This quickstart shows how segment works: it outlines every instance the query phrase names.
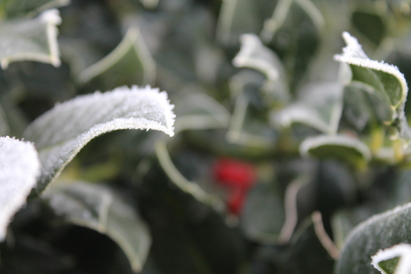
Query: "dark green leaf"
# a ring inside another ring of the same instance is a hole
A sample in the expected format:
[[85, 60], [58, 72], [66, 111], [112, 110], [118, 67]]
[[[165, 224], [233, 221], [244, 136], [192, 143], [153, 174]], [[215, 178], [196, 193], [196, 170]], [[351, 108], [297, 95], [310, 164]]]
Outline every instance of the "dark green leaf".
[[357, 139], [343, 135], [322, 135], [324, 136], [319, 136], [308, 138], [301, 143], [300, 148], [300, 153], [304, 156], [310, 156], [321, 159], [335, 159], [350, 163], [351, 164], [360, 168], [365, 167], [365, 166], [371, 158], [371, 153], [366, 145], [358, 139]]
[[411, 241], [409, 226], [411, 219], [411, 203], [405, 205], [375, 216], [360, 224], [351, 232], [347, 239], [337, 266], [337, 274], [341, 274], [374, 273], [371, 263], [371, 257], [381, 249], [385, 249], [401, 243], [406, 243]]
[[70, 222], [74, 224], [90, 228], [106, 235], [113, 239], [123, 250], [129, 260], [133, 270], [137, 272], [141, 270], [148, 255], [151, 243], [151, 238], [146, 224], [142, 221], [133, 207], [110, 189], [101, 185], [79, 182], [71, 182], [58, 185], [49, 189], [43, 196], [57, 214], [63, 216]]
[[285, 221], [285, 217], [284, 206], [282, 198], [278, 188], [275, 184], [259, 183], [250, 190], [241, 216], [240, 224], [246, 236], [255, 241], [263, 243], [273, 243], [278, 242], [278, 238], [280, 234]]

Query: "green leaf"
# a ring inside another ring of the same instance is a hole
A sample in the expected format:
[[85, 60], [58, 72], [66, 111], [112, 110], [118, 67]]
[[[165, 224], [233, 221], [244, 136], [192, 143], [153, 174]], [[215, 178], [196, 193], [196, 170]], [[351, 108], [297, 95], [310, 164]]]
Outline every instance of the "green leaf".
[[192, 93], [180, 96], [180, 98], [175, 100], [175, 112], [177, 117], [175, 127], [177, 133], [185, 130], [200, 130], [216, 128], [227, 128], [230, 118], [230, 114], [221, 104], [211, 97], [203, 93]]
[[99, 89], [112, 89], [120, 85], [147, 84], [153, 84], [156, 77], [156, 68], [154, 60], [152, 58], [140, 33], [137, 29], [131, 28], [126, 34], [122, 41], [111, 53], [101, 60], [83, 71], [78, 76], [79, 82], [84, 84], [90, 81], [95, 82]]
[[309, 0], [278, 0], [271, 17], [264, 22], [264, 26], [260, 33], [260, 36], [263, 42], [276, 52], [283, 62], [289, 79], [290, 90], [294, 90], [309, 70], [309, 66], [320, 44], [320, 36], [325, 28], [325, 21], [322, 14], [314, 4]]
[[91, 95], [81, 96], [62, 104], [57, 105], [51, 110], [41, 116], [32, 123], [23, 134], [24, 138], [34, 142], [39, 154], [42, 165], [41, 175], [36, 189], [41, 192], [62, 170], [87, 143], [97, 136], [111, 131], [125, 129], [147, 129], [160, 130], [171, 136], [173, 135], [174, 115], [172, 111], [173, 106], [169, 104], [166, 93], [149, 87], [141, 88], [134, 86], [132, 88], [120, 87], [110, 92], [102, 93], [97, 92]]
[[239, 52], [233, 60], [234, 66], [241, 68], [250, 68], [258, 71], [265, 75], [267, 79], [263, 87], [264, 92], [273, 94], [275, 99], [284, 102], [288, 101], [289, 97], [284, 69], [280, 60], [269, 48], [265, 47], [258, 37], [253, 34], [243, 34], [240, 38], [242, 47]]
[[0, 4], [0, 13], [3, 12], [8, 16], [6, 17], [11, 17], [23, 14], [28, 14], [30, 15], [39, 13], [44, 11], [48, 9], [55, 8], [67, 5], [70, 3], [70, 0], [3, 0]]
[[273, 119], [274, 123], [278, 123], [284, 127], [289, 127], [295, 123], [301, 123], [307, 125], [325, 133], [331, 134], [335, 134], [337, 131], [342, 110], [342, 89], [339, 84], [331, 83], [320, 83], [304, 86], [300, 93], [301, 95], [297, 102], [290, 105], [283, 110], [273, 114]]
[[[374, 273], [371, 263], [371, 257], [381, 249], [385, 249], [401, 243], [407, 243], [411, 241], [409, 225], [411, 221], [411, 204], [407, 204], [375, 216], [358, 225], [350, 234], [347, 239], [340, 258], [337, 265], [337, 274], [341, 274]], [[380, 261], [384, 258], [392, 257], [394, 256], [377, 256], [376, 261]], [[397, 272], [400, 273], [409, 273], [407, 272]], [[409, 259], [404, 261], [410, 262]]]
[[224, 0], [219, 17], [217, 32], [217, 37], [223, 44], [227, 45], [238, 44], [238, 37], [243, 34], [250, 33], [259, 33], [263, 27], [264, 19], [269, 17], [272, 13], [276, 1], [264, 0], [256, 0], [252, 1], [248, 0]]
[[359, 168], [363, 168], [371, 158], [371, 153], [368, 148], [364, 143], [357, 139], [343, 135], [324, 135], [308, 138], [301, 143], [300, 148], [300, 154], [303, 156], [310, 156], [321, 159], [335, 159], [347, 162]]
[[394, 111], [381, 95], [368, 85], [358, 82], [352, 82], [345, 87], [344, 92], [344, 104], [345, 102], [344, 110], [345, 116], [350, 123], [355, 126], [356, 129], [361, 130], [370, 122], [374, 125], [376, 124], [380, 125], [393, 117]]
[[7, 227], [13, 215], [26, 203], [26, 199], [33, 187], [35, 186], [37, 177], [40, 171], [40, 165], [37, 152], [32, 144], [7, 137], [0, 137], [0, 241], [5, 239]]
[[241, 215], [240, 224], [245, 235], [251, 240], [267, 244], [270, 243], [276, 243], [281, 232], [285, 219], [285, 215], [283, 202], [279, 188], [275, 184], [259, 183], [252, 188], [248, 194], [244, 208]]
[[408, 91], [408, 87], [405, 79], [402, 73], [394, 66], [385, 63], [372, 60], [367, 57], [358, 41], [348, 33], [344, 31], [343, 37], [347, 45], [343, 50], [343, 54], [334, 56], [336, 60], [345, 63], [349, 64], [352, 72], [351, 79], [352, 82], [360, 82], [364, 85], [366, 85], [378, 95], [379, 101], [383, 101], [385, 104], [385, 108], [392, 108], [392, 115], [384, 120], [384, 123], [392, 126], [398, 130], [401, 137], [406, 137], [408, 134], [408, 127], [404, 113], [404, 106]]
[[43, 198], [47, 200], [56, 213], [64, 217], [70, 222], [77, 225], [90, 228], [108, 236], [116, 242], [122, 249], [128, 258], [134, 271], [141, 271], [150, 249], [151, 239], [148, 228], [138, 215], [135, 209], [120, 196], [110, 189], [101, 185], [81, 182], [71, 182], [52, 187], [44, 193]]
[[1, 67], [4, 69], [8, 67], [9, 63], [17, 61], [28, 60], [37, 61], [51, 64], [57, 67], [60, 63], [57, 41], [57, 30], [56, 26], [62, 22], [57, 9], [52, 9], [44, 12], [34, 19], [15, 19], [13, 20], [0, 22], [0, 57]]
[[399, 244], [387, 249], [381, 250], [375, 254], [372, 258], [372, 265], [382, 273], [389, 274], [405, 274], [410, 273], [411, 267], [411, 245], [407, 244]]

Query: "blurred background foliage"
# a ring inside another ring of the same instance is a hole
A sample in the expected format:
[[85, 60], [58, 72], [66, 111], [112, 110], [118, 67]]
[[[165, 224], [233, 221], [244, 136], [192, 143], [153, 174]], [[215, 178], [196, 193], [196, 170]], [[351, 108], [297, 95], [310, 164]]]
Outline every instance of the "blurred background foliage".
[[[152, 244], [141, 274], [166, 273], [332, 273], [346, 236], [355, 225], [373, 215], [410, 200], [410, 152], [403, 152], [401, 159], [379, 157], [372, 148], [383, 127], [372, 122], [385, 115], [375, 100], [353, 97], [360, 93], [342, 88], [340, 64], [332, 59], [344, 46], [341, 35], [344, 30], [357, 37], [370, 58], [396, 65], [409, 81], [411, 77], [411, 31], [410, 2], [406, 0], [79, 0], [64, 1], [33, 0], [0, 0], [0, 37], [11, 35], [11, 25], [18, 20], [31, 20], [46, 8], [58, 7], [61, 18], [58, 38], [61, 66], [31, 61], [14, 62], [0, 70], [0, 117], [4, 125], [2, 134], [20, 137], [26, 125], [57, 103], [98, 90], [105, 91], [124, 85], [150, 85], [167, 91], [176, 113], [176, 136], [170, 139], [157, 132], [124, 131], [106, 134], [87, 145], [63, 173], [60, 180], [78, 180], [107, 185], [141, 214], [141, 223], [148, 224]], [[1, 244], [0, 273], [133, 273], [124, 252], [108, 237], [59, 217], [44, 199], [31, 199], [26, 207], [14, 217], [7, 241]], [[370, 161], [354, 147], [331, 146], [313, 158], [300, 157], [299, 144], [307, 138], [321, 133], [334, 134], [338, 131], [363, 141], [373, 154]], [[246, 43], [252, 43], [252, 60], [266, 60], [270, 64], [260, 67], [237, 56]], [[380, 142], [389, 147], [394, 145], [390, 138], [383, 136]], [[341, 116], [333, 117], [333, 111], [341, 105]], [[293, 109], [307, 110], [301, 119]], [[271, 77], [273, 68], [281, 77]], [[408, 116], [411, 109], [407, 104], [405, 109]], [[365, 101], [373, 106], [364, 109]]]

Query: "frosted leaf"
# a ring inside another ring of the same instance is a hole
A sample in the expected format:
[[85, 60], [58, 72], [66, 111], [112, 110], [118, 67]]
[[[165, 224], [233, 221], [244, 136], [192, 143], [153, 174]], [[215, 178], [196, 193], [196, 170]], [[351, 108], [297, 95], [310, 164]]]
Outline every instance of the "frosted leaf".
[[6, 233], [7, 227], [12, 217], [20, 207], [24, 205], [27, 197], [36, 183], [36, 179], [39, 174], [40, 166], [37, 153], [34, 147], [31, 143], [21, 141], [7, 137], [0, 137], [0, 240], [4, 240]]
[[382, 273], [385, 274], [411, 274], [411, 245], [403, 243], [394, 246], [388, 249], [380, 250], [372, 257], [372, 265]]
[[318, 136], [305, 139], [301, 144], [299, 149], [302, 156], [310, 156], [321, 159], [336, 159], [353, 164], [353, 165], [362, 168], [369, 161], [371, 160], [371, 152], [365, 144], [358, 139], [342, 135], [322, 135]]
[[55, 213], [66, 218], [66, 220], [74, 224], [92, 229], [106, 235], [116, 242], [123, 250], [130, 262], [131, 266], [134, 271], [141, 271], [143, 265], [148, 255], [151, 243], [151, 238], [147, 227], [143, 220], [141, 220], [135, 209], [109, 188], [101, 185], [81, 182], [71, 182], [48, 188], [49, 189], [41, 196], [48, 201]]
[[343, 50], [343, 54], [334, 56], [335, 60], [349, 64], [351, 69], [352, 74], [351, 81], [360, 82], [367, 85], [375, 91], [384, 100], [388, 107], [390, 107], [394, 110], [390, 119], [387, 119], [386, 124], [391, 124], [397, 128], [402, 136], [408, 133], [408, 128], [404, 112], [404, 107], [408, 91], [408, 87], [403, 74], [395, 66], [381, 62], [369, 59], [362, 49], [356, 38], [352, 37], [349, 33], [344, 32], [343, 37], [347, 45]]
[[260, 40], [256, 35], [252, 34], [243, 34], [240, 38], [241, 43], [241, 47], [240, 51], [233, 60], [233, 64], [237, 67], [246, 67], [255, 69], [265, 74], [268, 79], [275, 81], [280, 77], [279, 70], [276, 66], [281, 63], [278, 58], [274, 54], [271, 50], [264, 46]]
[[57, 41], [57, 35], [58, 31], [56, 26], [62, 22], [57, 9], [46, 10], [35, 19], [18, 19], [0, 22], [0, 58], [1, 66], [3, 69], [7, 68], [9, 63], [16, 61], [29, 60], [49, 63], [55, 66], [59, 66], [60, 64], [59, 53]]
[[171, 136], [173, 135], [174, 114], [166, 93], [149, 87], [141, 88], [134, 86], [132, 88], [124, 87], [117, 88], [110, 92], [103, 93], [97, 92], [91, 95], [81, 96], [62, 104], [58, 104], [51, 110], [41, 116], [29, 125], [23, 136], [34, 143], [39, 153], [42, 169], [37, 190], [42, 191], [60, 172], [88, 142], [99, 135], [115, 130], [132, 129], [159, 130]]
[[[392, 257], [396, 254], [402, 254], [408, 257], [410, 246], [407, 246], [406, 250], [401, 247], [395, 248], [395, 244], [408, 243], [411, 241], [410, 225], [411, 219], [411, 204], [409, 203], [404, 205], [374, 216], [356, 226], [351, 232], [347, 238], [340, 257], [337, 263], [336, 274], [375, 273], [375, 269], [371, 263], [371, 257], [376, 254], [379, 250], [383, 250], [373, 261], [380, 261], [380, 266], [383, 259]], [[398, 274], [409, 273], [410, 268], [405, 272], [392, 272]], [[411, 258], [403, 261], [409, 264]], [[383, 249], [394, 248], [390, 251]], [[390, 262], [395, 264], [395, 261]], [[399, 263], [402, 264], [401, 260]]]
[[289, 127], [294, 123], [301, 123], [312, 127], [325, 133], [335, 134], [337, 131], [342, 110], [342, 88], [340, 85], [333, 83], [320, 83], [305, 86], [301, 91], [301, 95], [297, 102], [290, 105], [281, 111], [273, 113], [272, 120], [284, 127]]
[[258, 37], [253, 34], [244, 34], [240, 36], [241, 44], [241, 48], [239, 52], [233, 60], [234, 66], [242, 68], [250, 68], [258, 71], [265, 75], [267, 79], [264, 84], [263, 89], [265, 92], [274, 94], [279, 101], [287, 101], [289, 96], [288, 93], [288, 88], [285, 80], [286, 78], [282, 64], [279, 58], [269, 48], [265, 47]]

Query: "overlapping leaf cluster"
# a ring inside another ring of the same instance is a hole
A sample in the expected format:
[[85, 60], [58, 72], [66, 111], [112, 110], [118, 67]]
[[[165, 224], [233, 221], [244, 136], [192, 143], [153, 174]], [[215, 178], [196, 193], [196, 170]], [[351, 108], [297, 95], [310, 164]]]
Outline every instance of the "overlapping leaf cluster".
[[[356, 1], [297, 0], [122, 0], [118, 1], [6, 0], [0, 3], [0, 219], [1, 255], [0, 272], [9, 273], [185, 273], [410, 273], [410, 172], [411, 154], [407, 99], [411, 57], [411, 6], [406, 0]], [[155, 131], [144, 132], [140, 129], [162, 131], [174, 138], [167, 138]], [[251, 174], [235, 170], [237, 164]], [[222, 184], [221, 179], [231, 177], [236, 178]]]

